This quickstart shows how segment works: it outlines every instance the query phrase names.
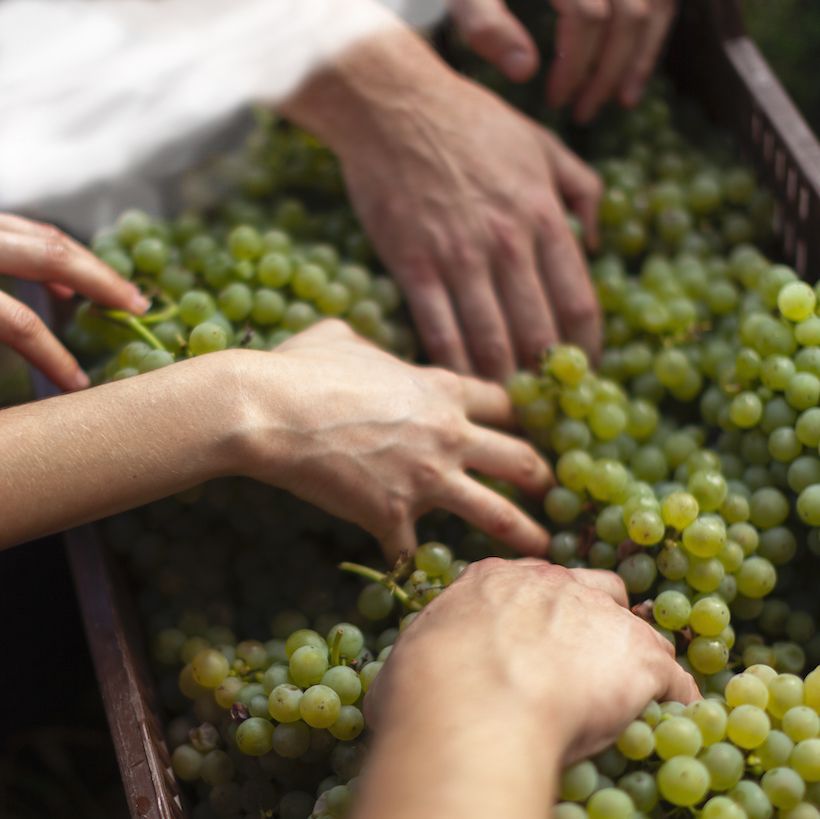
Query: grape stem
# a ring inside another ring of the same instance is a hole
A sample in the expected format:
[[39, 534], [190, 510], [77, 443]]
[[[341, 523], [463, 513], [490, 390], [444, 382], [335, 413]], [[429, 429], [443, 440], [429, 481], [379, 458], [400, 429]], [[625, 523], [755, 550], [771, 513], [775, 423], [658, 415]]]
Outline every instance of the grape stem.
[[168, 351], [163, 344], [145, 325], [140, 319], [124, 311], [115, 310], [102, 311], [102, 315], [108, 319], [123, 325], [129, 328], [139, 336], [148, 344], [155, 349], [159, 350]]
[[383, 585], [397, 599], [408, 609], [412, 611], [417, 611], [421, 610], [422, 606], [418, 601], [414, 600], [400, 587], [395, 582], [390, 576], [377, 570], [371, 568], [360, 564], [349, 562], [342, 562], [337, 566], [340, 570], [355, 574], [363, 578]]
[[331, 665], [336, 666], [341, 664], [340, 650], [341, 640], [344, 632], [342, 628], [338, 628], [335, 632], [331, 647]]

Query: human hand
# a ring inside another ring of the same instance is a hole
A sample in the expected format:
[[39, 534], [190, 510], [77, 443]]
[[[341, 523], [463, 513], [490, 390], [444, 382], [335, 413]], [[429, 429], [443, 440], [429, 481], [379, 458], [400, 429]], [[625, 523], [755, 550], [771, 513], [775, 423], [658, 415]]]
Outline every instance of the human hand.
[[[509, 731], [526, 724], [538, 726], [540, 742], [557, 742], [559, 761], [566, 765], [606, 748], [651, 700], [675, 700], [687, 703], [701, 696], [692, 677], [675, 662], [673, 646], [646, 622], [630, 612], [624, 584], [614, 572], [579, 569], [570, 570], [535, 559], [509, 561], [490, 559], [471, 564], [459, 579], [420, 612], [412, 624], [403, 631], [366, 701], [369, 723], [391, 725], [400, 711], [414, 719], [431, 708], [429, 691], [435, 691], [436, 706], [453, 719], [476, 719], [476, 715], [501, 714]], [[416, 725], [415, 736], [423, 734], [423, 726]]]
[[[613, 99], [630, 108], [639, 102], [659, 56], [677, 10], [677, 0], [550, 0], [557, 15], [555, 58], [548, 75], [547, 93], [549, 104], [556, 108], [573, 103], [576, 118], [582, 122], [591, 121], [606, 101]], [[532, 76], [538, 65], [538, 49], [531, 36], [502, 0], [450, 0], [451, 10], [458, 29], [471, 47], [514, 81], [523, 81]]]
[[[544, 554], [549, 536], [520, 509], [467, 474], [468, 469], [514, 483], [526, 492], [542, 495], [550, 482], [550, 469], [529, 444], [479, 424], [503, 425], [512, 422], [512, 409], [502, 387], [441, 370], [407, 365], [354, 334], [342, 321], [324, 321], [290, 339], [270, 353], [242, 351], [243, 383], [250, 417], [248, 445], [236, 450], [235, 471], [281, 487], [336, 515], [359, 524], [379, 539], [389, 560], [416, 549], [414, 519], [435, 507], [449, 510], [525, 554]], [[212, 357], [218, 365], [223, 353]]]
[[448, 70], [413, 33], [399, 31], [370, 40], [329, 72], [318, 76], [289, 106], [289, 114], [329, 142], [340, 157], [351, 199], [378, 252], [403, 289], [425, 348], [433, 361], [463, 373], [473, 372], [501, 380], [520, 366], [531, 366], [542, 352], [561, 337], [580, 344], [595, 358], [601, 344], [601, 321], [598, 305], [580, 248], [568, 225], [563, 203], [579, 215], [590, 243], [595, 244], [598, 201], [602, 190], [600, 179], [556, 138], [483, 89]]
[[[44, 283], [53, 294], [61, 298], [69, 298], [76, 292], [106, 306], [141, 313], [148, 309], [149, 304], [134, 285], [127, 282], [90, 252], [54, 227], [0, 212], [0, 274]], [[64, 390], [76, 390], [88, 386], [89, 380], [75, 359], [52, 334], [32, 310], [6, 293], [0, 290], [0, 341], [10, 346]]]

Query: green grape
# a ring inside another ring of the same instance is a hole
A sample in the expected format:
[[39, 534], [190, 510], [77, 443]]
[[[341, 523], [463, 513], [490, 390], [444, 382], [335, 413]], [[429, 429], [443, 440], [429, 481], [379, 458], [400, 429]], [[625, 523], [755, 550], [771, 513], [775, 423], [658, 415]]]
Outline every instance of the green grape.
[[316, 299], [316, 304], [319, 310], [323, 315], [330, 316], [341, 316], [347, 312], [351, 304], [351, 297], [350, 292], [344, 284], [336, 281], [331, 281], [324, 287], [322, 291]]
[[702, 819], [747, 819], [746, 813], [741, 807], [726, 796], [715, 796], [708, 800], [704, 805], [700, 815]]
[[223, 314], [232, 321], [237, 322], [243, 321], [250, 314], [253, 303], [253, 296], [249, 287], [243, 283], [235, 282], [230, 284], [221, 291], [218, 298], [218, 305]]
[[552, 349], [548, 362], [549, 372], [562, 383], [571, 386], [577, 385], [587, 373], [588, 367], [586, 355], [580, 348], [569, 345], [558, 345]]
[[551, 815], [551, 819], [588, 819], [588, 815], [585, 809], [576, 804], [568, 802], [562, 802], [553, 807]]
[[226, 333], [222, 327], [215, 323], [210, 321], [206, 321], [194, 327], [188, 339], [188, 348], [191, 354], [195, 356], [216, 352], [225, 349], [228, 345], [228, 341]]
[[718, 742], [709, 746], [698, 757], [708, 770], [710, 777], [710, 789], [714, 791], [727, 791], [734, 787], [741, 779], [745, 771], [745, 759], [741, 751], [732, 744], [725, 742]]
[[586, 805], [589, 819], [632, 819], [635, 808], [631, 798], [628, 794], [614, 787], [605, 787], [595, 792], [590, 798]]
[[216, 305], [212, 297], [206, 292], [202, 290], [191, 290], [182, 297], [179, 304], [179, 316], [186, 325], [190, 327], [194, 327], [199, 324], [208, 320], [216, 311]]
[[654, 776], [645, 771], [637, 770], [625, 775], [618, 780], [617, 787], [630, 796], [637, 810], [645, 812], [651, 811], [658, 804], [658, 791]]
[[117, 220], [116, 225], [116, 238], [123, 244], [129, 247], [135, 244], [145, 237], [150, 232], [152, 225], [151, 217], [142, 211], [135, 209], [131, 209], [123, 212]]
[[430, 577], [437, 577], [443, 575], [451, 564], [453, 559], [451, 550], [444, 544], [432, 541], [422, 545], [418, 548], [414, 557], [416, 568], [427, 573]]
[[600, 459], [594, 462], [594, 468], [589, 478], [588, 484], [588, 490], [595, 499], [600, 501], [617, 502], [627, 488], [629, 481], [628, 471], [619, 463], [610, 459]]
[[235, 771], [234, 763], [226, 752], [220, 749], [214, 749], [205, 755], [201, 765], [199, 776], [203, 781], [212, 786], [228, 783], [233, 779]]
[[661, 515], [665, 524], [680, 531], [685, 529], [696, 520], [699, 512], [699, 505], [697, 499], [688, 492], [672, 492], [663, 499], [661, 506]]
[[747, 750], [759, 747], [765, 740], [771, 727], [769, 717], [763, 709], [749, 704], [743, 704], [734, 708], [729, 715], [727, 727], [727, 735], [732, 742], [739, 747]]
[[379, 662], [370, 662], [363, 667], [359, 673], [363, 692], [366, 693], [378, 673], [381, 669], [383, 663]]
[[820, 483], [816, 483], [805, 487], [800, 493], [797, 499], [796, 508], [801, 519], [810, 526], [820, 526]]
[[661, 722], [655, 729], [655, 745], [658, 756], [663, 759], [668, 759], [680, 755], [696, 756], [702, 745], [702, 738], [696, 724], [684, 716], [673, 716]]
[[694, 668], [704, 674], [715, 674], [724, 668], [728, 662], [729, 654], [728, 646], [720, 639], [701, 635], [692, 640], [687, 649], [687, 657]]
[[159, 350], [157, 349], [150, 352], [141, 359], [137, 372], [144, 373], [159, 369], [174, 363], [174, 359], [173, 355], [165, 350]]
[[290, 654], [289, 668], [292, 679], [299, 686], [304, 688], [319, 683], [328, 668], [327, 650], [313, 645], [302, 645]]
[[291, 288], [298, 299], [313, 301], [320, 297], [328, 284], [328, 276], [324, 269], [318, 265], [307, 263], [299, 266], [290, 283]]
[[507, 381], [506, 388], [511, 401], [517, 407], [523, 407], [530, 404], [538, 398], [540, 394], [540, 389], [538, 379], [533, 374], [526, 371], [519, 371], [512, 375]]
[[684, 714], [696, 725], [700, 731], [704, 746], [708, 746], [718, 742], [725, 737], [728, 717], [725, 708], [719, 701], [704, 699], [693, 703], [686, 707]]
[[563, 486], [576, 493], [583, 492], [586, 487], [587, 479], [593, 468], [593, 461], [589, 454], [581, 450], [571, 450], [561, 455], [556, 464], [556, 475]]
[[744, 560], [736, 575], [738, 592], [749, 598], [759, 599], [769, 594], [774, 587], [777, 577], [775, 567], [763, 557], [751, 556]]
[[728, 487], [724, 478], [719, 473], [706, 470], [698, 470], [691, 475], [688, 481], [687, 489], [697, 500], [700, 510], [706, 512], [713, 512], [720, 508], [728, 493]]
[[614, 403], [605, 402], [594, 404], [589, 414], [588, 423], [593, 434], [602, 441], [614, 440], [627, 426], [627, 415], [621, 407]]
[[791, 282], [781, 289], [777, 297], [777, 306], [783, 316], [793, 322], [800, 322], [813, 315], [816, 304], [816, 297], [812, 287], [804, 282]]
[[683, 579], [689, 570], [689, 561], [684, 551], [676, 546], [672, 545], [663, 548], [658, 554], [656, 558], [656, 563], [658, 571], [667, 579], [673, 581], [678, 581]]
[[298, 301], [294, 301], [287, 306], [281, 320], [282, 327], [292, 333], [296, 333], [306, 328], [315, 322], [318, 317], [313, 307], [305, 302]]
[[268, 252], [260, 259], [257, 265], [257, 276], [261, 284], [271, 288], [281, 288], [290, 283], [293, 275], [293, 264], [290, 258], [281, 252]]
[[355, 658], [361, 651], [364, 645], [364, 637], [361, 630], [356, 626], [349, 623], [337, 623], [329, 631], [327, 637], [327, 644], [331, 647], [332, 651], [338, 651], [340, 657], [350, 659]]
[[689, 623], [697, 633], [706, 636], [717, 636], [729, 625], [730, 617], [729, 609], [725, 602], [718, 597], [709, 596], [696, 601], [692, 607]]
[[797, 742], [816, 737], [820, 731], [820, 716], [810, 707], [797, 704], [784, 713], [781, 723], [783, 731], [792, 741]]
[[589, 761], [582, 761], [565, 769], [560, 778], [559, 791], [561, 800], [572, 802], [585, 802], [593, 793], [597, 785], [598, 773], [593, 763]]
[[778, 730], [771, 730], [762, 745], [755, 750], [755, 755], [762, 769], [766, 771], [776, 767], [787, 765], [795, 743], [785, 734]]
[[256, 717], [251, 717], [240, 724], [236, 732], [236, 745], [242, 753], [251, 756], [261, 756], [269, 752], [273, 746], [274, 725], [268, 720]]
[[785, 387], [785, 398], [792, 407], [797, 410], [805, 410], [817, 406], [820, 396], [820, 380], [816, 375], [806, 372], [798, 372], [791, 376]]
[[739, 674], [733, 677], [726, 686], [725, 695], [727, 704], [731, 707], [747, 704], [753, 705], [761, 709], [765, 709], [768, 703], [769, 696], [767, 684], [755, 675], [747, 672]]
[[295, 685], [284, 683], [276, 686], [270, 693], [267, 704], [269, 713], [271, 717], [281, 723], [295, 722], [300, 719], [300, 703], [302, 696], [302, 690]]
[[332, 736], [339, 740], [348, 742], [353, 740], [359, 736], [364, 729], [364, 719], [362, 713], [359, 709], [350, 704], [346, 704], [341, 706], [337, 719], [328, 729]]
[[339, 696], [333, 689], [325, 685], [317, 684], [306, 689], [299, 702], [299, 709], [301, 717], [306, 724], [314, 728], [328, 728], [334, 724], [340, 713], [341, 703]]
[[131, 253], [134, 264], [137, 270], [144, 273], [155, 275], [160, 273], [168, 262], [169, 256], [168, 248], [162, 240], [152, 237], [146, 237], [139, 240], [132, 248]]
[[[643, 721], [638, 720], [631, 723], [621, 734], [618, 738], [616, 745], [626, 758], [632, 760], [639, 760], [644, 759], [651, 755], [655, 746], [652, 728]], [[562, 794], [562, 798], [570, 799]]]
[[228, 247], [233, 257], [238, 260], [254, 260], [260, 257], [265, 249], [262, 238], [256, 229], [248, 225], [239, 225], [232, 230], [228, 236]]
[[333, 689], [338, 695], [342, 705], [352, 705], [358, 700], [361, 694], [361, 682], [357, 673], [352, 668], [345, 666], [333, 666], [326, 671], [321, 680], [321, 684]]
[[690, 806], [699, 803], [706, 794], [709, 788], [709, 773], [705, 765], [700, 761], [689, 756], [674, 756], [663, 763], [657, 773], [658, 790], [665, 800], [679, 806]]
[[806, 783], [815, 783], [820, 782], [820, 739], [813, 738], [800, 741], [794, 747], [789, 758], [789, 765]]
[[685, 577], [686, 581], [690, 586], [698, 591], [706, 593], [716, 591], [725, 577], [725, 570], [721, 562], [716, 558], [702, 558], [691, 557]]
[[230, 668], [228, 661], [222, 653], [214, 649], [206, 648], [199, 652], [191, 661], [191, 667], [193, 678], [201, 687], [214, 689], [227, 677]]
[[640, 545], [649, 546], [657, 543], [663, 538], [665, 530], [664, 524], [660, 514], [652, 509], [639, 509], [632, 514], [627, 523], [627, 530], [630, 538]]
[[753, 428], [760, 420], [763, 412], [762, 402], [759, 397], [753, 392], [746, 391], [740, 393], [732, 399], [730, 406], [729, 415], [732, 422], [737, 426], [743, 429]]
[[728, 796], [742, 808], [749, 819], [769, 819], [772, 815], [772, 806], [766, 794], [758, 784], [749, 780], [742, 780], [729, 792]]
[[395, 601], [392, 593], [379, 583], [371, 583], [363, 588], [359, 595], [357, 605], [358, 609], [363, 616], [370, 620], [378, 621], [388, 617], [393, 609]]
[[682, 535], [683, 546], [690, 554], [696, 557], [705, 558], [713, 557], [721, 552], [726, 540], [726, 529], [725, 525], [720, 517], [711, 515], [699, 518], [684, 529]]
[[617, 569], [618, 573], [624, 581], [627, 589], [630, 593], [640, 593], [648, 591], [655, 579], [657, 572], [655, 561], [651, 556], [641, 553], [632, 555], [621, 562]]
[[291, 759], [297, 759], [306, 753], [310, 746], [310, 729], [303, 721], [288, 723], [283, 723], [276, 726], [272, 735], [272, 748], [279, 756]]
[[774, 807], [781, 809], [791, 809], [801, 802], [805, 793], [805, 785], [799, 774], [787, 767], [779, 767], [768, 770], [762, 777], [761, 786]]
[[803, 681], [797, 675], [784, 673], [776, 676], [768, 682], [769, 700], [767, 706], [768, 711], [778, 719], [782, 719], [786, 712], [792, 707], [803, 704]]
[[200, 777], [204, 758], [202, 754], [190, 745], [184, 744], [176, 748], [171, 755], [171, 765], [175, 775], [180, 779], [184, 781], [195, 781]]
[[660, 593], [655, 599], [653, 607], [654, 618], [658, 624], [667, 629], [674, 631], [684, 628], [688, 623], [691, 610], [691, 605], [686, 596], [677, 591], [669, 590]]

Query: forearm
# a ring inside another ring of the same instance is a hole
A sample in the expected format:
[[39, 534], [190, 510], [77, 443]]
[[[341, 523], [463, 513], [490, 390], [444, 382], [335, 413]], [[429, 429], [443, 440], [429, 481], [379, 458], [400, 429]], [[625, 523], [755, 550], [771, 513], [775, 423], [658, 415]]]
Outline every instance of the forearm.
[[503, 703], [495, 702], [484, 709], [469, 689], [457, 691], [449, 703], [417, 681], [413, 681], [418, 695], [384, 716], [361, 783], [355, 819], [419, 819], [497, 819], [502, 816], [523, 819], [544, 819], [553, 801], [562, 752], [551, 726], [539, 724], [517, 706], [505, 710]]
[[243, 434], [241, 385], [231, 384], [233, 367], [225, 367], [216, 384], [213, 361], [204, 356], [141, 376], [39, 402], [3, 410], [0, 415], [0, 503], [3, 519], [0, 529], [0, 548], [95, 519], [181, 491], [231, 470], [238, 441]]
[[281, 108], [284, 114], [314, 134], [338, 152], [343, 152], [349, 145], [365, 152], [370, 141], [379, 139], [385, 129], [395, 130], [411, 123], [418, 112], [420, 98], [426, 95], [442, 93], [443, 87], [457, 81], [456, 75], [435, 53], [421, 37], [409, 28], [396, 24], [356, 44], [319, 71], [315, 72]]

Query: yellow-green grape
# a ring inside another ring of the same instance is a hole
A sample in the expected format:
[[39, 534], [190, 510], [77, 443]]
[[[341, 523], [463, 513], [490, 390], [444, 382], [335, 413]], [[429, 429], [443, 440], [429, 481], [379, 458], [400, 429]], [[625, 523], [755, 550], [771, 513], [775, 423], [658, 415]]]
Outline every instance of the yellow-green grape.
[[292, 684], [284, 683], [275, 687], [270, 693], [268, 700], [268, 708], [270, 716], [280, 723], [296, 722], [300, 717], [300, 704], [303, 694], [300, 688]]
[[656, 597], [653, 606], [653, 615], [656, 622], [664, 628], [674, 631], [680, 630], [688, 624], [691, 610], [690, 600], [682, 593], [672, 590], [665, 590]]
[[382, 662], [375, 661], [366, 664], [359, 673], [363, 692], [367, 693], [371, 684], [381, 669], [383, 664]]
[[710, 789], [714, 791], [727, 791], [734, 787], [741, 779], [745, 771], [745, 759], [743, 753], [732, 744], [725, 742], [717, 742], [704, 750], [698, 758], [706, 766], [710, 776]]
[[748, 704], [743, 704], [733, 709], [729, 715], [727, 727], [727, 735], [734, 744], [741, 748], [749, 750], [759, 747], [764, 741], [769, 732], [771, 725], [768, 715], [764, 710], [756, 706]]
[[237, 730], [235, 739], [237, 746], [242, 753], [251, 756], [261, 756], [269, 752], [273, 746], [274, 725], [268, 720], [256, 717], [251, 717], [240, 724]]
[[285, 648], [288, 659], [293, 655], [296, 650], [304, 646], [311, 646], [323, 651], [326, 656], [328, 652], [328, 647], [326, 642], [316, 631], [306, 628], [300, 628], [290, 634], [286, 639]]
[[248, 225], [240, 225], [233, 229], [228, 237], [228, 246], [231, 253], [235, 259], [242, 260], [253, 260], [257, 258], [261, 255], [265, 248], [262, 238], [256, 229]]
[[702, 737], [696, 724], [684, 716], [673, 716], [660, 722], [654, 731], [656, 752], [663, 759], [669, 759], [678, 755], [695, 756], [702, 747]]
[[230, 709], [236, 700], [236, 697], [239, 691], [244, 685], [241, 679], [237, 677], [227, 677], [222, 683], [218, 685], [214, 691], [214, 700], [222, 709]]
[[279, 322], [283, 317], [286, 307], [286, 302], [283, 296], [275, 290], [263, 287], [258, 289], [253, 293], [250, 314], [251, 319], [257, 324], [264, 326], [270, 326]]
[[810, 526], [820, 526], [820, 484], [812, 484], [804, 488], [800, 493], [798, 497], [796, 506], [798, 513], [803, 521]]
[[714, 796], [705, 803], [700, 814], [701, 819], [748, 819], [747, 815], [743, 809], [736, 803], [726, 796]]
[[195, 356], [202, 355], [223, 350], [228, 346], [228, 339], [225, 330], [219, 325], [211, 321], [206, 321], [193, 328], [188, 340], [188, 348], [191, 354]]
[[360, 709], [350, 704], [346, 704], [341, 706], [337, 719], [328, 729], [332, 736], [341, 741], [351, 741], [360, 735], [364, 729], [364, 719]]
[[616, 745], [624, 756], [632, 760], [646, 759], [652, 753], [655, 746], [653, 730], [649, 725], [640, 720], [636, 720], [627, 727], [618, 738]]
[[350, 623], [336, 623], [329, 631], [327, 637], [327, 642], [332, 651], [338, 651], [340, 658], [353, 659], [358, 656], [364, 646], [364, 636], [361, 630], [356, 626]]
[[293, 274], [293, 264], [290, 258], [281, 252], [271, 252], [265, 254], [259, 261], [257, 265], [257, 275], [261, 284], [271, 288], [282, 288], [290, 282]]
[[709, 637], [701, 635], [694, 638], [687, 648], [687, 657], [694, 668], [704, 674], [714, 674], [720, 671], [726, 666], [729, 656], [728, 646], [720, 639], [715, 637]]
[[321, 680], [321, 684], [332, 688], [339, 696], [342, 705], [352, 705], [358, 700], [361, 694], [361, 682], [356, 671], [348, 666], [333, 666], [326, 671]]
[[598, 782], [598, 773], [593, 763], [587, 760], [575, 764], [564, 770], [561, 776], [559, 787], [560, 798], [565, 801], [574, 802], [585, 802], [595, 790]]
[[725, 691], [725, 698], [728, 705], [734, 707], [745, 704], [753, 705], [761, 709], [765, 709], [768, 703], [769, 695], [767, 683], [754, 674], [748, 671], [732, 677], [727, 684]]
[[663, 537], [665, 530], [664, 524], [660, 514], [652, 509], [637, 509], [629, 518], [627, 522], [627, 531], [631, 540], [640, 545], [649, 546], [658, 543]]
[[432, 541], [419, 546], [414, 556], [414, 561], [417, 569], [426, 572], [429, 577], [438, 577], [444, 574], [451, 564], [453, 559], [451, 550], [446, 545]]
[[224, 751], [220, 749], [215, 749], [206, 754], [202, 762], [200, 773], [200, 778], [206, 783], [213, 786], [223, 784], [229, 782], [233, 779], [235, 771], [235, 767], [233, 762], [229, 755]]
[[199, 779], [204, 759], [204, 755], [188, 744], [183, 744], [176, 748], [171, 755], [171, 766], [176, 776], [183, 781], [194, 781]]
[[511, 401], [517, 407], [523, 407], [535, 401], [540, 395], [540, 389], [539, 382], [536, 376], [526, 371], [519, 371], [512, 375], [506, 383], [506, 388]]
[[749, 598], [756, 599], [763, 598], [771, 592], [775, 585], [777, 578], [777, 573], [772, 563], [764, 558], [753, 555], [745, 559], [736, 575], [737, 588], [740, 593]]
[[767, 795], [757, 783], [750, 780], [742, 780], [729, 792], [728, 796], [742, 808], [749, 819], [767, 819], [773, 815], [772, 806]]
[[339, 695], [332, 689], [325, 685], [317, 684], [308, 688], [301, 697], [299, 704], [299, 710], [302, 718], [307, 725], [314, 728], [328, 728], [334, 724], [339, 716], [341, 707]]
[[820, 717], [815, 710], [803, 705], [797, 705], [786, 711], [781, 720], [781, 726], [783, 731], [792, 741], [796, 742], [817, 737], [820, 732]]
[[671, 493], [664, 498], [661, 504], [661, 515], [665, 524], [679, 531], [684, 530], [697, 519], [699, 512], [698, 500], [691, 493], [677, 491]]
[[813, 315], [816, 304], [816, 296], [811, 286], [803, 282], [793, 282], [784, 286], [780, 291], [777, 297], [777, 306], [783, 316], [793, 322], [800, 322]]
[[302, 721], [278, 724], [273, 731], [272, 740], [272, 748], [279, 756], [291, 759], [297, 759], [307, 752], [310, 746], [311, 735], [310, 728]]
[[328, 659], [326, 651], [313, 645], [302, 645], [291, 654], [289, 662], [289, 668], [292, 679], [299, 686], [303, 688], [319, 683], [328, 668]]
[[730, 613], [728, 606], [720, 597], [710, 596], [696, 601], [692, 607], [689, 619], [689, 623], [697, 633], [706, 636], [717, 636], [729, 625]]
[[698, 518], [683, 530], [682, 539], [684, 548], [691, 554], [700, 558], [709, 558], [719, 554], [726, 540], [726, 527], [721, 518], [715, 515], [706, 515]]
[[786, 734], [778, 730], [772, 730], [761, 745], [753, 752], [764, 772], [776, 767], [787, 765], [795, 744]]
[[816, 668], [805, 677], [804, 684], [804, 698], [805, 704], [812, 708], [816, 711], [820, 712], [820, 668]]
[[709, 772], [702, 762], [689, 756], [675, 756], [663, 763], [657, 773], [658, 789], [665, 800], [679, 806], [690, 806], [699, 803], [706, 794], [709, 788], [710, 779]]
[[631, 819], [634, 814], [635, 807], [629, 795], [615, 787], [606, 787], [595, 792], [587, 802], [587, 812], [589, 819]]
[[578, 493], [583, 492], [586, 488], [588, 478], [593, 468], [593, 460], [590, 455], [582, 450], [571, 450], [561, 455], [556, 464], [556, 474], [561, 484], [571, 491]]
[[704, 746], [709, 746], [720, 741], [725, 737], [728, 718], [726, 710], [722, 703], [716, 700], [704, 699], [690, 704], [686, 707], [685, 714], [698, 728], [701, 734]]
[[191, 662], [191, 669], [194, 680], [201, 686], [213, 689], [220, 685], [229, 673], [230, 665], [226, 657], [218, 650], [209, 648], [199, 652]]
[[577, 385], [587, 373], [588, 365], [586, 355], [580, 348], [570, 345], [558, 345], [552, 349], [548, 362], [549, 372], [562, 383], [571, 386]]
[[781, 719], [790, 708], [803, 704], [803, 682], [800, 677], [793, 674], [780, 674], [768, 683], [769, 698], [767, 709], [774, 717]]
[[805, 785], [799, 774], [787, 767], [771, 768], [764, 774], [761, 781], [761, 786], [772, 804], [779, 809], [790, 809], [799, 804], [805, 794]]
[[328, 316], [341, 316], [347, 312], [351, 304], [351, 296], [349, 290], [341, 282], [335, 281], [331, 281], [324, 288], [320, 294], [316, 299], [316, 304], [322, 314]]
[[814, 738], [803, 740], [796, 744], [789, 758], [789, 766], [796, 771], [805, 782], [810, 783], [820, 782], [820, 739]]

